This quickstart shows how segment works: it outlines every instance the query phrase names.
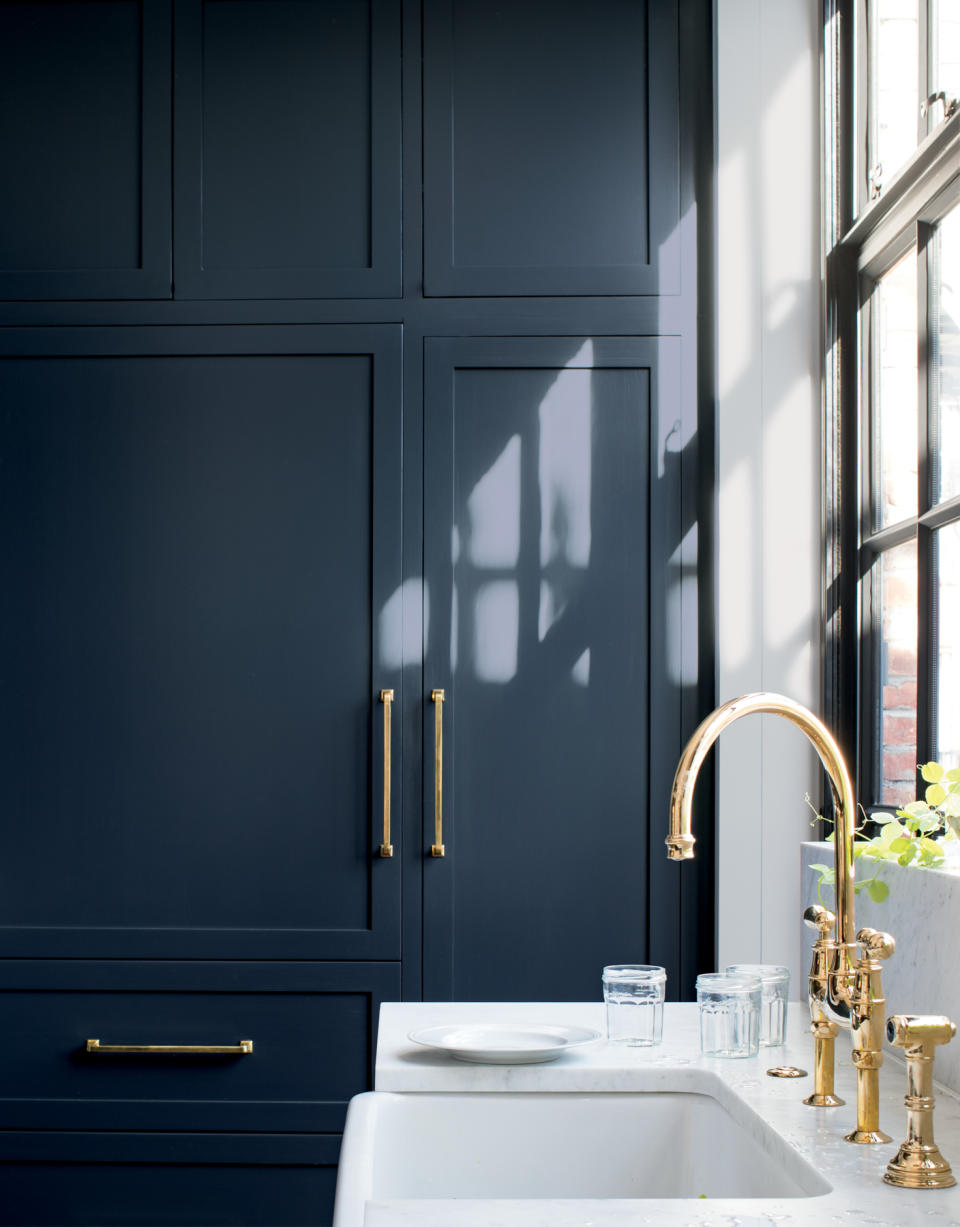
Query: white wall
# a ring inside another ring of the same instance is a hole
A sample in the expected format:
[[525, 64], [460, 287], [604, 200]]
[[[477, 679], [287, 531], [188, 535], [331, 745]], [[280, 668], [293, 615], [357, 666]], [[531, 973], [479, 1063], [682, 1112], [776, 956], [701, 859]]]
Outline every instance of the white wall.
[[[819, 376], [819, 1], [813, 0], [716, 0], [718, 295], [718, 699], [762, 689], [783, 692], [819, 712], [820, 381]], [[800, 840], [811, 838], [804, 793], [819, 798], [819, 766], [801, 733], [775, 717], [749, 717], [725, 733], [718, 744], [718, 963], [759, 960], [791, 965], [795, 997], [804, 995], [797, 957]]]

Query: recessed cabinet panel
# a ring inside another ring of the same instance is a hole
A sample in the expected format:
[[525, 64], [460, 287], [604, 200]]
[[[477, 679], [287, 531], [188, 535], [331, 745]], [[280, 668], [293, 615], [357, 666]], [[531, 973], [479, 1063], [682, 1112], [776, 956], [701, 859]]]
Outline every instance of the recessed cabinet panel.
[[0, 297], [8, 299], [156, 298], [170, 296], [170, 8], [161, 0], [1, 0], [0, 11], [0, 159], [5, 187], [0, 195]]
[[383, 673], [376, 613], [399, 586], [399, 403], [388, 371], [399, 355], [394, 330], [256, 328], [112, 334], [93, 330], [71, 339], [87, 356], [9, 356], [0, 361], [0, 452], [6, 477], [0, 488], [3, 802], [9, 825], [0, 924], [19, 931], [19, 954], [72, 932], [84, 956], [130, 953], [179, 956], [396, 957], [399, 864], [374, 858], [374, 799], [382, 791], [379, 688], [396, 680]]
[[426, 0], [424, 40], [425, 290], [430, 295], [585, 295], [674, 293], [678, 291], [677, 17], [675, 4], [600, 0], [586, 8], [575, 0], [544, 5], [533, 0], [495, 6], [464, 0]]
[[[679, 650], [679, 471], [665, 447], [666, 418], [680, 401], [674, 341], [569, 338], [563, 339], [428, 341], [426, 376], [426, 583], [431, 595], [425, 686], [444, 688], [442, 803], [445, 857], [424, 862], [424, 998], [463, 1000], [589, 999], [597, 995], [599, 971], [605, 963], [648, 959], [648, 859], [670, 791], [665, 772], [680, 750], [680, 687], [671, 683], [668, 662]], [[433, 712], [427, 702], [424, 779], [434, 780]], [[428, 790], [426, 844], [432, 827], [433, 797]], [[667, 634], [667, 608], [678, 618]]]
[[398, 0], [184, 0], [177, 6], [177, 210], [176, 297], [229, 298], [397, 296], [400, 292], [400, 6]]

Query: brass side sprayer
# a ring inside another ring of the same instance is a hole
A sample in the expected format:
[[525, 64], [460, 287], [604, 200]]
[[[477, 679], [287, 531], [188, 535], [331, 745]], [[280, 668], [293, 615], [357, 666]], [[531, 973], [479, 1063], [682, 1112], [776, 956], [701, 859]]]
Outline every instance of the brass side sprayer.
[[948, 1043], [956, 1034], [956, 1025], [943, 1016], [894, 1015], [887, 1021], [887, 1038], [896, 1047], [903, 1048], [907, 1061], [908, 1091], [904, 1101], [908, 1111], [908, 1137], [886, 1169], [883, 1181], [896, 1186], [915, 1189], [949, 1188], [957, 1184], [949, 1164], [943, 1157], [934, 1140], [933, 1127], [934, 1098], [933, 1091], [933, 1064], [936, 1046]]

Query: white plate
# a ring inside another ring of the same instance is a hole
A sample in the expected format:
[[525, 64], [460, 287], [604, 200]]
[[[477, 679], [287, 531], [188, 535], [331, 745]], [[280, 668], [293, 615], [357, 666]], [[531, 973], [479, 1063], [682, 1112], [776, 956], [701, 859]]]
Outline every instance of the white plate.
[[600, 1039], [599, 1032], [582, 1027], [541, 1024], [486, 1023], [482, 1024], [458, 1024], [434, 1026], [409, 1033], [408, 1039], [415, 1043], [444, 1052], [456, 1060], [475, 1063], [512, 1064], [547, 1062], [555, 1059], [570, 1048]]

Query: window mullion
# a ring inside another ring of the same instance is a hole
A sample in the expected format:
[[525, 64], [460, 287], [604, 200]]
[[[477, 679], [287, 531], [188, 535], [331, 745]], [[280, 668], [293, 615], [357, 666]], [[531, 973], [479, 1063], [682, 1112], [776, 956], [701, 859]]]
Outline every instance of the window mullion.
[[926, 111], [922, 104], [932, 91], [933, 69], [933, 28], [934, 24], [930, 10], [932, 0], [918, 0], [918, 100], [920, 104], [916, 118], [917, 126], [917, 144], [921, 144], [934, 126], [935, 119], [929, 110]]
[[[826, 716], [849, 763], [857, 763], [859, 709], [857, 688], [859, 619], [858, 612], [858, 422], [857, 291], [856, 252], [841, 246], [840, 239], [853, 226], [865, 158], [864, 130], [858, 133], [859, 109], [854, 106], [855, 73], [854, 56], [856, 23], [862, 16], [866, 0], [823, 0], [824, 55], [823, 60], [823, 159], [822, 180], [824, 416], [823, 487], [823, 702]], [[828, 788], [823, 798], [827, 813], [833, 800]]]
[[[935, 435], [937, 418], [936, 335], [936, 229], [922, 222], [917, 225], [918, 397], [918, 516], [924, 516], [936, 500], [935, 490], [937, 455]], [[935, 757], [937, 741], [936, 665], [937, 657], [936, 578], [936, 533], [925, 524], [917, 523], [917, 635], [917, 748], [919, 761], [924, 762]]]
[[871, 103], [872, 82], [868, 68], [873, 59], [873, 52], [869, 40], [875, 36], [872, 31], [869, 12], [869, 0], [856, 0], [850, 5], [849, 19], [856, 22], [855, 39], [856, 47], [860, 49], [859, 55], [850, 54], [850, 63], [855, 66], [853, 73], [853, 87], [848, 91], [853, 103], [853, 111], [849, 117], [851, 126], [848, 130], [855, 133], [855, 160], [852, 168], [855, 178], [853, 197], [855, 216], [859, 216], [868, 205], [871, 197], [872, 150], [876, 148], [875, 132], [871, 130], [875, 108]]
[[[939, 394], [937, 329], [939, 282], [937, 272], [937, 230], [922, 221], [917, 227], [917, 341], [918, 347], [917, 386], [917, 506], [919, 516], [930, 511], [937, 499], [939, 453], [937, 446], [938, 398]], [[920, 522], [917, 526], [917, 754], [920, 762], [926, 762], [937, 755], [937, 666], [939, 641], [937, 610], [937, 532]]]

